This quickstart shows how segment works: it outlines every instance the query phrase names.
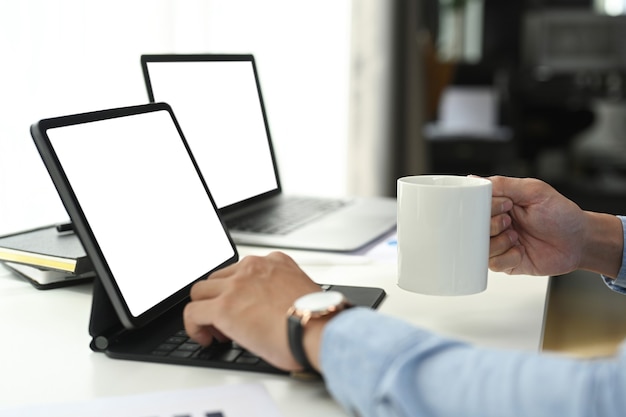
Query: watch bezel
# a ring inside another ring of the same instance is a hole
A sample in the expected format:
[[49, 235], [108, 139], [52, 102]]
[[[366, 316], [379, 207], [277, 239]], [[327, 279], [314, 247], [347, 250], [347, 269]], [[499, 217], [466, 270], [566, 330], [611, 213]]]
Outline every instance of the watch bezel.
[[[341, 292], [335, 291], [321, 291], [308, 294], [298, 298], [288, 312], [289, 315], [299, 317], [302, 325], [306, 325], [310, 319], [320, 318], [331, 315], [343, 310], [352, 305]], [[310, 305], [305, 305], [308, 303], [313, 303]]]

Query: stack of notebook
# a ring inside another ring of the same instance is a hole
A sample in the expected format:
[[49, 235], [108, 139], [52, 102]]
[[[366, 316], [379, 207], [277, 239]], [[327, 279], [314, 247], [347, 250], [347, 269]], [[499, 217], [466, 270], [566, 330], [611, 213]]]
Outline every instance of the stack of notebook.
[[50, 225], [0, 237], [0, 260], [5, 265], [39, 289], [46, 289], [75, 284], [90, 280], [95, 276], [91, 262], [86, 254], [78, 237], [70, 228], [56, 225]]

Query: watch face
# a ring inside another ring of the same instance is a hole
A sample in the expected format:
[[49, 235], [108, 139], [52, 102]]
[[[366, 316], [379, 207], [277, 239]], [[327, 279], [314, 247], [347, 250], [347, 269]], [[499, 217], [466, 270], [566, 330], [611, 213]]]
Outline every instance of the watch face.
[[345, 299], [342, 293], [335, 291], [328, 291], [324, 292], [319, 292], [308, 294], [296, 300], [294, 306], [298, 311], [321, 312], [327, 311], [329, 308], [340, 305]]

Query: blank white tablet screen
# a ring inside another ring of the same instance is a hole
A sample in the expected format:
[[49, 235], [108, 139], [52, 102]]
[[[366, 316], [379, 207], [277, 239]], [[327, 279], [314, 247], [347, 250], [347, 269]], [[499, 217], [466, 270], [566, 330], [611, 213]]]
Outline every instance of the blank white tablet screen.
[[168, 111], [161, 110], [146, 113], [50, 129], [47, 133], [60, 162], [130, 312], [136, 317], [232, 257], [234, 251]]

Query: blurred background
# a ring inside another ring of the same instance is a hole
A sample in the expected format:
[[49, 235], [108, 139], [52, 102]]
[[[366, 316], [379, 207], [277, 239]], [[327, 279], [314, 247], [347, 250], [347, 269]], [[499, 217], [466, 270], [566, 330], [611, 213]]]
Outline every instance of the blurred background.
[[29, 135], [29, 125], [42, 118], [148, 102], [139, 62], [142, 53], [253, 53], [256, 57], [270, 125], [285, 190], [291, 193], [326, 195], [395, 195], [396, 177], [427, 172], [491, 175], [535, 176], [546, 180], [585, 208], [626, 213], [626, 78], [626, 2], [622, 0], [271, 0], [148, 0], [93, 2], [78, 0], [22, 0], [0, 2], [0, 234], [66, 220], [66, 215]]
[[425, 110], [426, 117], [423, 131], [430, 153], [428, 160], [430, 170], [448, 172], [498, 173], [510, 175], [538, 177], [547, 181], [585, 208], [620, 213], [625, 211], [626, 175], [626, 107], [624, 103], [626, 59], [626, 2], [619, 0], [584, 0], [438, 1], [420, 1], [423, 12], [419, 30], [425, 38], [421, 51], [428, 71], [423, 83], [428, 98]]

